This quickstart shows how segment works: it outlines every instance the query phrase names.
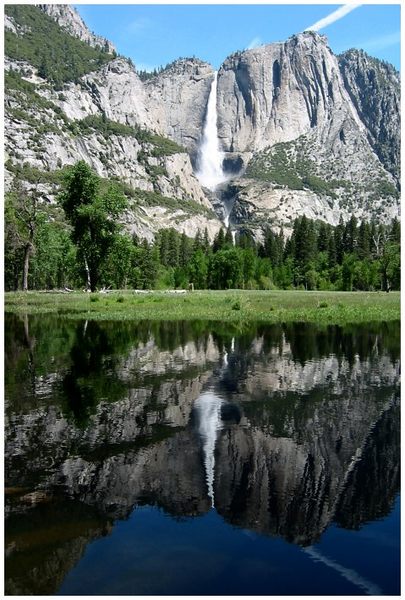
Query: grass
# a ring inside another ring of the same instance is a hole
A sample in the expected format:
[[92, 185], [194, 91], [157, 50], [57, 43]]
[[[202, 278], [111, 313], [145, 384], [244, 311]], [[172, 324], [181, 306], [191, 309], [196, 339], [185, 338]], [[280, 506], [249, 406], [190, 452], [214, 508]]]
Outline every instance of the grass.
[[37, 314], [46, 313], [63, 314], [65, 318], [80, 318], [100, 320], [184, 320], [202, 319], [225, 322], [265, 322], [270, 323], [293, 322], [311, 322], [323, 324], [342, 324], [379, 321], [392, 321], [400, 319], [400, 292], [360, 292], [250, 291], [238, 290], [216, 291], [197, 291], [180, 294], [158, 291], [138, 294], [128, 290], [118, 290], [107, 294], [76, 292], [69, 293], [47, 292], [6, 292], [5, 297], [5, 311], [23, 314]]

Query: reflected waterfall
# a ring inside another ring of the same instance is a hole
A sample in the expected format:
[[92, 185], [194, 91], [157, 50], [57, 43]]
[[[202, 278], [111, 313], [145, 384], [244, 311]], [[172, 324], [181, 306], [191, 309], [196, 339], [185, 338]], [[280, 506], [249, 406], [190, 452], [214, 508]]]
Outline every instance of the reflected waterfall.
[[[211, 499], [213, 507], [214, 505], [214, 493], [215, 463], [215, 448], [218, 432], [222, 428], [221, 411], [221, 407], [226, 402], [212, 391], [207, 391], [199, 396], [194, 405], [197, 415], [198, 430], [203, 442], [204, 464], [206, 475], [206, 481], [208, 489], [208, 495]], [[228, 366], [228, 352], [226, 350], [223, 356], [222, 373]], [[233, 337], [231, 343], [231, 353], [233, 353], [235, 348], [235, 338]]]
[[215, 448], [218, 431], [221, 429], [221, 407], [223, 400], [210, 391], [208, 391], [200, 396], [195, 403], [195, 407], [198, 417], [198, 431], [203, 441], [204, 464], [206, 473], [206, 479], [208, 490], [208, 494], [212, 502], [212, 506], [214, 506], [214, 488], [213, 488], [215, 473]]

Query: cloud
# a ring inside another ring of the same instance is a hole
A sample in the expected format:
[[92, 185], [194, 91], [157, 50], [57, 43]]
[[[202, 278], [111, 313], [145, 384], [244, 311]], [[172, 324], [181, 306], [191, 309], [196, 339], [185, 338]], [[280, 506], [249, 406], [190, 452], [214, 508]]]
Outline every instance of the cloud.
[[400, 44], [401, 36], [400, 31], [384, 35], [374, 38], [368, 40], [361, 43], [356, 43], [356, 47], [364, 49], [366, 51], [375, 51], [384, 49], [390, 47], [394, 45]]
[[318, 31], [326, 27], [339, 20], [361, 5], [362, 4], [348, 4], [341, 7], [327, 16], [320, 20], [315, 23], [309, 27], [308, 27], [303, 31]]
[[259, 47], [262, 43], [262, 41], [260, 37], [254, 37], [251, 41], [247, 47], [248, 50], [253, 49]]

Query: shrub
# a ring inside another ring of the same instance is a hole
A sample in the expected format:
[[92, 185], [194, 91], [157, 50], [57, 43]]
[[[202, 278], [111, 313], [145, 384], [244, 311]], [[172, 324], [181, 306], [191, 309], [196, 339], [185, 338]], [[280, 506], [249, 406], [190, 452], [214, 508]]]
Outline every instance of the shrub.
[[[84, 74], [95, 70], [111, 60], [113, 56], [93, 47], [67, 33], [49, 16], [34, 5], [20, 5], [8, 4], [5, 8], [6, 14], [22, 27], [27, 28], [28, 32], [23, 36], [15, 34], [7, 29], [5, 33], [5, 54], [14, 60], [25, 60], [38, 69], [39, 76], [53, 82], [54, 86], [61, 89], [64, 82], [76, 80]], [[68, 61], [67, 57], [72, 57]]]

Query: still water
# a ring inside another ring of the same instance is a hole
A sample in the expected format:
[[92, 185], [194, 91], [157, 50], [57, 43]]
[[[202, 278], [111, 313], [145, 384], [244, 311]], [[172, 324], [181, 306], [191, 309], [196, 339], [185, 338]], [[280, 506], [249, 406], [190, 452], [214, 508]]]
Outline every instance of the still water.
[[74, 321], [56, 317], [5, 317], [5, 362], [6, 594], [116, 595], [163, 594], [323, 595], [400, 594], [400, 518], [399, 323], [340, 327], [297, 324], [240, 327], [208, 322], [153, 323]]

